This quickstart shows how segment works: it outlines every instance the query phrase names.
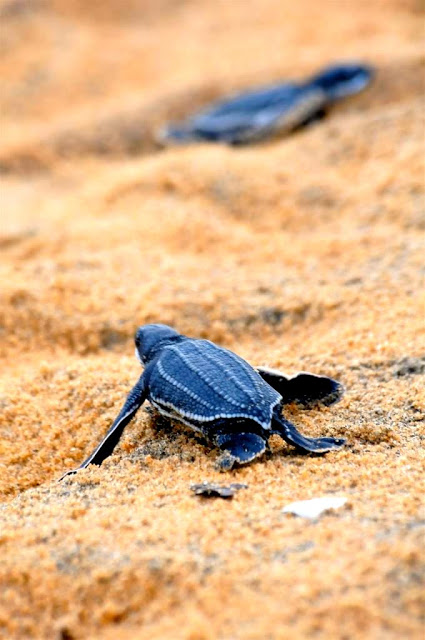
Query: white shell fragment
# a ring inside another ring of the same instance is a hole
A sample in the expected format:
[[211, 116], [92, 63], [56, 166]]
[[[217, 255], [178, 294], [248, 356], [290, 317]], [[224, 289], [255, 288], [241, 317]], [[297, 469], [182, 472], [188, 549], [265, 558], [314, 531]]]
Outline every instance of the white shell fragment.
[[318, 518], [323, 513], [327, 511], [340, 508], [347, 502], [347, 498], [343, 497], [323, 497], [291, 503], [285, 506], [282, 511], [284, 513], [290, 513], [304, 518], [313, 519]]

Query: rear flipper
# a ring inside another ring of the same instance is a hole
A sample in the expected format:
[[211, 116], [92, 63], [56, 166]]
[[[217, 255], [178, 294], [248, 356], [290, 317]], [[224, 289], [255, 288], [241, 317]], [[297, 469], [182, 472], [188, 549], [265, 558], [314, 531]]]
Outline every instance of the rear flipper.
[[345, 444], [345, 440], [336, 438], [308, 438], [302, 435], [293, 424], [285, 419], [281, 416], [275, 414], [272, 423], [272, 433], [276, 433], [287, 442], [293, 445], [298, 449], [305, 452], [320, 453], [325, 453], [331, 450], [340, 448]]
[[67, 476], [71, 475], [91, 464], [101, 465], [104, 460], [112, 454], [121, 437], [123, 431], [126, 426], [132, 419], [146, 398], [147, 392], [144, 380], [144, 373], [130, 392], [125, 403], [116, 419], [102, 440], [90, 455], [80, 466], [73, 470], [67, 472], [61, 477], [59, 482]]
[[323, 405], [328, 406], [340, 400], [344, 392], [343, 385], [329, 377], [316, 375], [311, 373], [301, 372], [292, 377], [288, 377], [284, 374], [276, 370], [259, 367], [257, 370], [261, 377], [283, 397], [283, 404], [296, 403], [305, 408], [311, 408], [317, 405]]
[[264, 438], [254, 433], [228, 433], [222, 432], [214, 435], [213, 439], [216, 445], [225, 452], [218, 462], [220, 470], [225, 471], [230, 470], [235, 463], [240, 464], [246, 464], [250, 462], [255, 458], [261, 455], [266, 450], [267, 442]]

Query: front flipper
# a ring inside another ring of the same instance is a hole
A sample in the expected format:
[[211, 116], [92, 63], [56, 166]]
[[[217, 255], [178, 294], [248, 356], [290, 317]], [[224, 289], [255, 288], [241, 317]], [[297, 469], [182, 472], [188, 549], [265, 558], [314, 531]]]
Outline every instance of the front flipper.
[[323, 405], [328, 406], [339, 401], [344, 393], [344, 389], [343, 385], [329, 377], [316, 375], [311, 373], [301, 372], [292, 377], [288, 377], [276, 370], [260, 367], [257, 370], [261, 377], [283, 397], [283, 404], [296, 403], [305, 408], [309, 408], [319, 405]]
[[320, 453], [325, 453], [333, 449], [339, 449], [344, 445], [345, 441], [344, 439], [331, 438], [309, 438], [302, 435], [293, 424], [281, 416], [274, 414], [272, 422], [272, 433], [276, 433], [287, 442], [293, 445], [298, 449], [305, 452]]
[[221, 471], [226, 471], [231, 469], [235, 463], [242, 464], [247, 464], [260, 455], [266, 450], [267, 445], [267, 441], [259, 435], [252, 433], [219, 433], [214, 438], [214, 442], [224, 451], [224, 455], [220, 458], [218, 463]]
[[67, 476], [75, 473], [91, 464], [101, 465], [104, 460], [111, 455], [114, 449], [118, 443], [125, 427], [132, 419], [146, 398], [147, 392], [144, 375], [143, 373], [140, 378], [129, 394], [119, 414], [102, 440], [91, 454], [79, 467], [64, 474], [59, 481]]

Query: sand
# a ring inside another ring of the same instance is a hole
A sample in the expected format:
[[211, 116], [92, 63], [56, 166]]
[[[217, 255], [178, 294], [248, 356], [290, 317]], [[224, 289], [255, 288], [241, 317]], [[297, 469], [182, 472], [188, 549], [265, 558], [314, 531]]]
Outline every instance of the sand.
[[[319, 2], [270, 0], [216, 1], [130, 0], [86, 3], [81, 0], [9, 0], [0, 2], [2, 95], [0, 275], [0, 438], [0, 636], [9, 639], [184, 640], [271, 640], [289, 638], [364, 639], [421, 638], [425, 619], [424, 586], [425, 278], [423, 15], [420, 1]], [[56, 479], [87, 456], [109, 426], [141, 370], [134, 356], [133, 335], [138, 325], [157, 321], [167, 323], [190, 335], [215, 340], [252, 362], [288, 371], [308, 370], [340, 379], [348, 389], [342, 402], [330, 409], [287, 412], [305, 434], [347, 437], [347, 447], [324, 457], [301, 456], [276, 438], [271, 452], [254, 464], [221, 475], [214, 467], [218, 452], [184, 427], [168, 423], [143, 407], [110, 459], [59, 484]], [[326, 119], [293, 136], [246, 148], [202, 145], [161, 149], [154, 139], [157, 128], [228, 92], [307, 74], [336, 59], [363, 59], [378, 68], [372, 88], [334, 108]], [[322, 496], [347, 497], [346, 506], [310, 521], [281, 512], [287, 503]], [[248, 484], [232, 499], [201, 499], [189, 487], [203, 481]]]

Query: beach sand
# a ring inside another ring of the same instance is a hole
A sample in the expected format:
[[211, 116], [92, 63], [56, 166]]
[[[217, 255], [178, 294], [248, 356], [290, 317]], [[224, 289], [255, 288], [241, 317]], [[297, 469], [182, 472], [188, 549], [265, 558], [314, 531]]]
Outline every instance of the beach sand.
[[[2, 108], [0, 270], [1, 291], [0, 394], [0, 636], [8, 639], [99, 640], [275, 640], [288, 638], [391, 639], [423, 637], [424, 601], [425, 267], [423, 12], [419, 1], [320, 2], [269, 0], [220, 1], [130, 0], [86, 3], [81, 0], [9, 0], [0, 2], [2, 26]], [[294, 373], [301, 369], [341, 379], [347, 390], [342, 402], [328, 409], [303, 411], [290, 407], [287, 414], [306, 435], [347, 437], [345, 449], [320, 457], [302, 456], [276, 438], [269, 453], [252, 465], [222, 474], [215, 469], [218, 452], [189, 430], [156, 417], [146, 404], [128, 427], [114, 454], [100, 467], [92, 467], [58, 484], [57, 479], [87, 456], [106, 431], [140, 373], [132, 339], [137, 326], [150, 322], [164, 322], [191, 336], [211, 339], [255, 363]], [[201, 144], [163, 149], [154, 141], [157, 128], [233, 91], [311, 74], [325, 64], [340, 60], [363, 60], [377, 67], [375, 80], [367, 91], [334, 107], [327, 118], [291, 136], [246, 148]], [[346, 506], [312, 521], [281, 513], [289, 502], [323, 496], [347, 497]], [[203, 499], [192, 494], [189, 485], [205, 481], [248, 484], [232, 500]]]

